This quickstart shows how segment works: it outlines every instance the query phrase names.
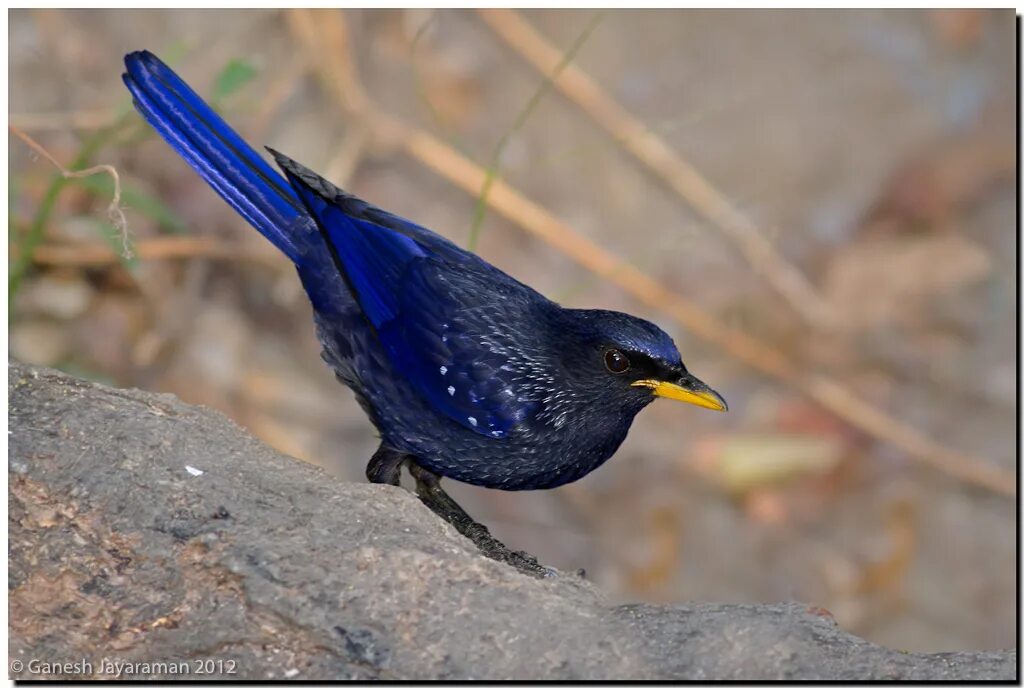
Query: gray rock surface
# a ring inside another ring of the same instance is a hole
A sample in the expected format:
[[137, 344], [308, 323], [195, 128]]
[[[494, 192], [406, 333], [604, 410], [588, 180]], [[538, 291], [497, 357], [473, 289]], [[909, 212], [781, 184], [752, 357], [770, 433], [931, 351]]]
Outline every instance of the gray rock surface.
[[[51, 371], [11, 363], [9, 370], [9, 520], [10, 658], [23, 663], [15, 678], [106, 676], [117, 669], [134, 678], [178, 675], [245, 678], [382, 679], [1015, 679], [1016, 652], [908, 654], [874, 645], [840, 630], [827, 612], [802, 605], [606, 605], [595, 587], [571, 576], [539, 581], [477, 555], [471, 545], [401, 488], [340, 482], [316, 468], [272, 451], [216, 412], [186, 405], [172, 396], [108, 388]], [[81, 666], [40, 672], [41, 663], [82, 662]]]

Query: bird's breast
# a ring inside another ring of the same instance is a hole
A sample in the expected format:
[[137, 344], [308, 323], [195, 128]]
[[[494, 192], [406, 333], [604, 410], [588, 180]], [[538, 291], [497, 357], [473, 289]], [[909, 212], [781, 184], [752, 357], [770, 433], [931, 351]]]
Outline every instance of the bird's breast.
[[506, 439], [489, 440], [457, 428], [449, 428], [447, 432], [437, 432], [440, 424], [422, 432], [410, 443], [411, 435], [396, 436], [395, 443], [407, 443], [406, 448], [433, 471], [459, 481], [491, 488], [509, 490], [545, 489], [552, 488], [577, 480], [600, 466], [614, 454], [628, 433], [629, 422], [610, 424], [605, 428], [587, 429], [572, 426], [568, 420], [561, 428], [534, 420], [517, 427]]

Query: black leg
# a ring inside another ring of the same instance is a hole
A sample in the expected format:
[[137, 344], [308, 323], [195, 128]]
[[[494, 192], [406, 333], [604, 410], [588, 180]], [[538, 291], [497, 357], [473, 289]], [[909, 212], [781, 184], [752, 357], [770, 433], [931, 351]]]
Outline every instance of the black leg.
[[401, 466], [408, 459], [408, 455], [387, 447], [382, 444], [374, 454], [366, 468], [366, 476], [371, 483], [388, 484], [396, 486], [400, 485]]
[[436, 514], [454, 526], [459, 532], [472, 541], [485, 556], [508, 564], [524, 573], [538, 577], [544, 577], [555, 575], [553, 570], [541, 565], [536, 558], [522, 551], [513, 551], [492, 536], [485, 526], [473, 520], [440, 486], [440, 477], [410, 460], [408, 464], [409, 470], [416, 482], [416, 492], [422, 502]]

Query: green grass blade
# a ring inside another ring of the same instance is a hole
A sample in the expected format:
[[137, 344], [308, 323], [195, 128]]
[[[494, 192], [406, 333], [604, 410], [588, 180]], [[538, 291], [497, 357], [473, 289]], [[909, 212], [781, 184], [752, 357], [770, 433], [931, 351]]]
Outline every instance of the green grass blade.
[[476, 203], [467, 246], [470, 251], [475, 251], [478, 244], [481, 228], [487, 212], [487, 201], [491, 188], [499, 173], [501, 157], [511, 137], [523, 127], [530, 115], [564, 69], [574, 58], [603, 19], [605, 12], [598, 12], [592, 16], [589, 22], [552, 71], [544, 80], [533, 94], [525, 106], [518, 114], [512, 125], [500, 138], [492, 154], [490, 162], [486, 169], [486, 176]]
[[251, 63], [234, 57], [225, 66], [217, 76], [211, 97], [211, 102], [218, 103], [239, 90], [257, 75], [257, 70]]

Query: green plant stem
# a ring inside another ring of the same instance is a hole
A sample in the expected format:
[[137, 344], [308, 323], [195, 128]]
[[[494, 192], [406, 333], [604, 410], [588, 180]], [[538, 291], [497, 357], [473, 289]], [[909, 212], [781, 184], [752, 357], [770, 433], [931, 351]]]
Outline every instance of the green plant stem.
[[[61, 192], [72, 180], [57, 172], [53, 177], [43, 197], [32, 221], [19, 243], [17, 255], [10, 267], [8, 299], [9, 313], [9, 322], [13, 317], [13, 301], [24, 277], [32, 265], [35, 251], [44, 238], [45, 229], [49, 222]], [[118, 133], [121, 128], [128, 120], [128, 115], [124, 115], [109, 126], [96, 132], [85, 140], [76, 157], [67, 169], [74, 171], [87, 167], [92, 157]]]
[[511, 127], [502, 135], [494, 149], [489, 163], [485, 171], [485, 178], [474, 210], [467, 247], [471, 251], [475, 251], [479, 240], [481, 228], [487, 212], [487, 199], [494, 182], [498, 176], [501, 157], [511, 137], [523, 127], [532, 112], [567, 65], [571, 62], [604, 17], [604, 12], [594, 13], [589, 22], [552, 71], [544, 80], [533, 94], [525, 106], [518, 114]]

